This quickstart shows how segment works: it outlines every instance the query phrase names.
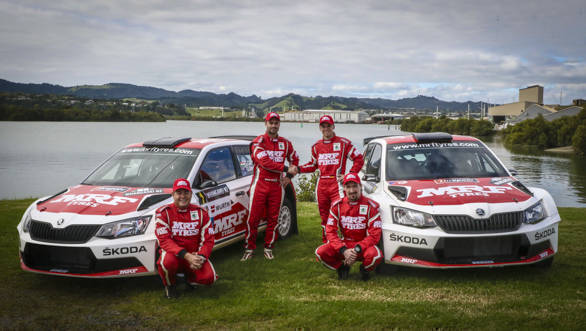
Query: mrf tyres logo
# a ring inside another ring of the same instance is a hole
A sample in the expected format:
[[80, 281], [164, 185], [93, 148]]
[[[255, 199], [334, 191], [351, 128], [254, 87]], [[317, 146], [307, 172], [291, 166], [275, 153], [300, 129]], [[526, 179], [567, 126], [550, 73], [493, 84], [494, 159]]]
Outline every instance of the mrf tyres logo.
[[74, 205], [79, 205], [93, 207], [97, 207], [100, 205], [105, 205], [116, 206], [120, 204], [129, 203], [133, 203], [139, 200], [135, 198], [124, 197], [118, 196], [113, 196], [106, 194], [67, 194], [69, 195], [64, 195], [55, 200], [54, 200], [49, 203], [67, 203], [67, 206]]
[[410, 236], [404, 235], [400, 235], [395, 233], [391, 233], [389, 239], [392, 241], [403, 243], [418, 245], [428, 246], [428, 244], [425, 238], [412, 237]]
[[358, 230], [365, 229], [366, 227], [366, 217], [362, 216], [342, 216], [340, 221], [343, 228], [350, 230]]
[[550, 228], [545, 230], [537, 232], [536, 232], [534, 237], [536, 241], [539, 240], [544, 239], [556, 233], [555, 228]]
[[131, 246], [127, 247], [122, 247], [110, 248], [108, 247], [104, 248], [102, 252], [104, 257], [105, 256], [124, 255], [138, 253], [147, 252], [147, 250], [145, 246]]
[[479, 196], [487, 196], [494, 194], [503, 194], [507, 191], [513, 190], [512, 188], [507, 186], [491, 186], [469, 185], [463, 185], [461, 186], [448, 186], [444, 187], [434, 188], [417, 189], [416, 192], [420, 192], [417, 198], [422, 198], [434, 196], [442, 196], [446, 195], [450, 197]]

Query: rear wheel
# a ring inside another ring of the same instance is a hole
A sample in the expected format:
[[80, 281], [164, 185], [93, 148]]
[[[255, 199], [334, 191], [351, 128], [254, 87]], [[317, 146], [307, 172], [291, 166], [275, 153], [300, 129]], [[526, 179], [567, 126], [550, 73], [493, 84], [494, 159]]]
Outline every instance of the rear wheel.
[[285, 238], [289, 236], [294, 233], [297, 226], [297, 221], [294, 213], [293, 206], [293, 202], [289, 199], [285, 198], [281, 207], [278, 220], [277, 229], [280, 238]]

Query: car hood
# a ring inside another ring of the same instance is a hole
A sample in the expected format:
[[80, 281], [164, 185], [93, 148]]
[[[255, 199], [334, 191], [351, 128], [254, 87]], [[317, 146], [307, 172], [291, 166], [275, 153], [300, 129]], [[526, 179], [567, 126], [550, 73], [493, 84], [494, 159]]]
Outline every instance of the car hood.
[[513, 177], [497, 177], [495, 178], [454, 178], [422, 180], [392, 181], [388, 182], [390, 188], [397, 187], [403, 187], [407, 189], [407, 196], [405, 201], [419, 205], [458, 205], [470, 203], [493, 203], [520, 202], [528, 200], [533, 196]]
[[76, 185], [62, 193], [40, 202], [36, 206], [37, 210], [44, 212], [63, 213], [69, 213], [83, 215], [120, 215], [137, 211], [144, 200], [152, 195], [171, 194], [172, 188], [145, 188], [110, 186]]

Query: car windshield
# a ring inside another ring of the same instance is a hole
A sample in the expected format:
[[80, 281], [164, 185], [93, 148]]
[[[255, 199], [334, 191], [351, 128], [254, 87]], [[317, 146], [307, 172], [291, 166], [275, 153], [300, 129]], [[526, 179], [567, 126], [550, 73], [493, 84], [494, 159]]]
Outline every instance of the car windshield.
[[386, 171], [386, 180], [393, 180], [429, 179], [444, 178], [460, 178], [499, 177], [508, 176], [506, 171], [487, 148], [476, 142], [453, 142], [451, 143], [409, 144], [393, 144], [387, 146]]
[[172, 187], [175, 179], [180, 178], [186, 178], [189, 174], [200, 152], [199, 149], [146, 148], [142, 147], [125, 148], [113, 156], [92, 173], [82, 184], [93, 185], [109, 185], [139, 187], [156, 187], [161, 188]]

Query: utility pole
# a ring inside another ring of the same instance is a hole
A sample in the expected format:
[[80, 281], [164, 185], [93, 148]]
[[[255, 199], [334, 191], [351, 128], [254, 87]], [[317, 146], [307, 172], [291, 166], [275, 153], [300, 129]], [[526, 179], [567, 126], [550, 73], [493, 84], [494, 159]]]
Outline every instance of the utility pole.
[[469, 121], [470, 117], [470, 104], [468, 103], [467, 118]]

